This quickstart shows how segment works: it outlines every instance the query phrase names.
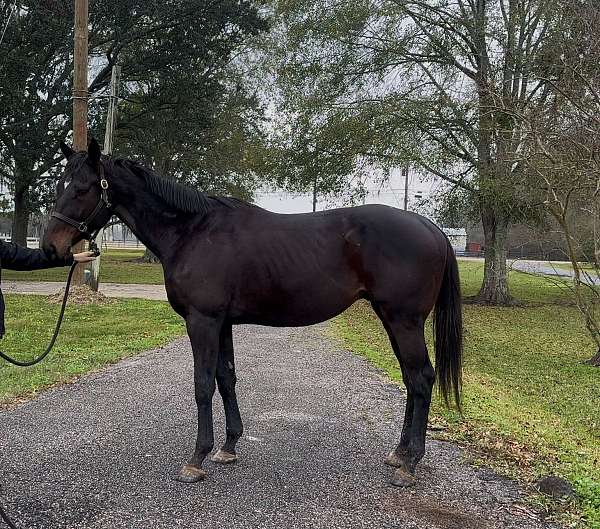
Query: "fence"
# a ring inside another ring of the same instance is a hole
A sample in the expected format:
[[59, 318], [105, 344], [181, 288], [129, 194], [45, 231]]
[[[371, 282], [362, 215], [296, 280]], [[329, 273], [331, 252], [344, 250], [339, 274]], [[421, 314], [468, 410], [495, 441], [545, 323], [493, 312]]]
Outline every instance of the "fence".
[[[567, 260], [567, 256], [564, 250], [559, 248], [543, 248], [537, 247], [534, 243], [508, 248], [508, 259], [521, 259], [547, 261], [563, 261]], [[145, 250], [145, 245], [135, 238], [104, 240], [101, 246], [105, 249]], [[455, 254], [460, 257], [464, 257], [485, 258], [485, 248], [478, 251], [467, 250], [463, 250], [455, 248]], [[30, 248], [39, 248], [39, 238], [30, 236], [27, 240], [27, 246]], [[11, 239], [10, 234], [0, 234], [0, 240], [8, 243]]]
[[[101, 246], [105, 249], [141, 250], [145, 250], [145, 246], [138, 239], [127, 239], [123, 240], [104, 240]], [[27, 237], [27, 247], [34, 249], [39, 248], [40, 240], [36, 237]], [[0, 240], [4, 242], [11, 242], [11, 236], [6, 234], [0, 234]]]

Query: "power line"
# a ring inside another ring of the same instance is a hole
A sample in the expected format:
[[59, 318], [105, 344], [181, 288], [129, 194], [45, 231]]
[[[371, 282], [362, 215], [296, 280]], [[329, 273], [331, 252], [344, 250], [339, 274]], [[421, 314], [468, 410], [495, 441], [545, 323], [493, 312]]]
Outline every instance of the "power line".
[[4, 37], [11, 19], [13, 14], [16, 9], [16, 4], [17, 0], [14, 0], [10, 11], [4, 28], [1, 36], [0, 37], [0, 45], [2, 44]]
[[[310, 191], [304, 192], [275, 191], [274, 191], [259, 191], [255, 194], [260, 195], [275, 195], [288, 196], [292, 197], [296, 196], [298, 197], [306, 195], [310, 195]], [[366, 193], [376, 195], [388, 195], [393, 194], [400, 193], [400, 197], [404, 195], [404, 189], [392, 188], [377, 189], [369, 189], [365, 190]], [[428, 191], [418, 188], [409, 188], [409, 194], [429, 194]]]

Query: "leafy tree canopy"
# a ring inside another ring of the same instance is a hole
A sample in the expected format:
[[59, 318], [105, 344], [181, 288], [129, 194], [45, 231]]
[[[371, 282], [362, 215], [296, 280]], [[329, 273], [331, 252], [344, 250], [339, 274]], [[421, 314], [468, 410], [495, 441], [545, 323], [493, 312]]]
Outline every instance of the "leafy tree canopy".
[[[238, 143], [227, 137], [226, 122], [232, 124], [242, 117], [260, 119], [260, 110], [254, 99], [231, 81], [234, 55], [241, 52], [245, 41], [268, 27], [252, 2], [231, 0], [180, 0], [142, 1], [90, 0], [90, 93], [92, 100], [90, 115], [94, 130], [101, 135], [105, 103], [99, 96], [106, 94], [113, 64], [120, 64], [127, 102], [121, 122], [125, 145], [120, 154], [137, 155], [156, 160], [162, 156], [152, 150], [150, 138], [159, 131], [166, 135], [169, 130], [178, 135], [168, 138], [189, 161], [189, 172], [208, 158], [189, 155], [190, 150], [208, 152], [215, 143], [229, 142], [231, 154], [225, 172], [238, 174], [241, 170], [238, 164], [242, 159], [237, 153], [247, 142], [253, 132], [251, 119], [238, 135]], [[52, 175], [60, 161], [57, 151], [58, 142], [67, 137], [71, 127], [71, 95], [73, 63], [73, 2], [65, 0], [17, 1], [0, 48], [0, 176], [9, 186], [15, 202], [15, 220], [13, 236], [23, 242], [29, 214], [47, 203]], [[13, 5], [12, 0], [2, 0], [0, 6], [1, 20], [7, 20]], [[145, 147], [133, 140], [143, 132], [147, 135]]]

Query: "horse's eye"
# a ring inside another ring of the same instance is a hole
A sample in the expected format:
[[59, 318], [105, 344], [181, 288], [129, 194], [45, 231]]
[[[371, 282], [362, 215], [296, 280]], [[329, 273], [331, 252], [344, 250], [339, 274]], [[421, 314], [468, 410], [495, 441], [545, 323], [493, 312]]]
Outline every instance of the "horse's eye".
[[77, 198], [81, 197], [89, 192], [92, 188], [92, 186], [87, 184], [76, 181], [74, 182], [69, 180], [69, 185], [71, 185], [69, 197], [73, 198]]

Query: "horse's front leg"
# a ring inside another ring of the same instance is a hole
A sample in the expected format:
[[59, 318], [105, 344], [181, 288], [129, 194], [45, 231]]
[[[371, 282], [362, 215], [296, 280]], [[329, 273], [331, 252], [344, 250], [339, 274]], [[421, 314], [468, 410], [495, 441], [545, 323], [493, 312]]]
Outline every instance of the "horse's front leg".
[[212, 400], [215, 390], [215, 379], [219, 349], [219, 339], [222, 323], [222, 319], [206, 316], [195, 311], [186, 318], [187, 330], [191, 341], [194, 360], [194, 372], [195, 396], [198, 412], [198, 431], [195, 449], [191, 459], [182, 467], [177, 480], [188, 483], [196, 482], [206, 478], [207, 472], [202, 469], [202, 464], [207, 455], [211, 452], [214, 444], [212, 406]]
[[234, 463], [237, 459], [236, 450], [236, 445], [243, 432], [243, 426], [238, 405], [235, 389], [236, 379], [233, 342], [232, 335], [232, 328], [231, 324], [226, 322], [222, 327], [220, 341], [220, 350], [217, 365], [216, 378], [218, 388], [223, 400], [226, 423], [226, 441], [220, 450], [210, 458], [214, 462], [224, 464]]

